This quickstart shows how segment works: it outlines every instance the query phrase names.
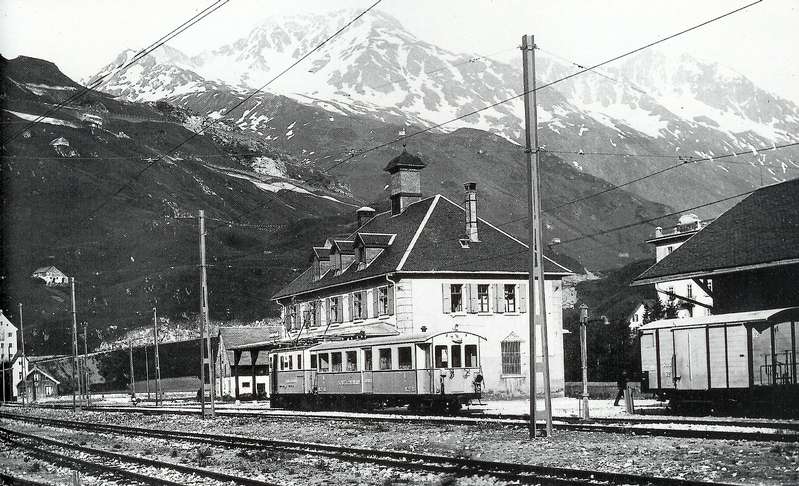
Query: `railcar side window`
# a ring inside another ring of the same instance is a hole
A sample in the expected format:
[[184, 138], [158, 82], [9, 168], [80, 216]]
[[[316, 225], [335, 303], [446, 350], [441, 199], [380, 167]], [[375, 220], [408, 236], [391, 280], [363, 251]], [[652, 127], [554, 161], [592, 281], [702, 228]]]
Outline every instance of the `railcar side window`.
[[330, 363], [329, 353], [324, 353], [319, 355], [319, 370], [325, 372], [329, 371]]
[[398, 353], [399, 369], [412, 369], [412, 354], [411, 347], [398, 347]]
[[448, 367], [448, 362], [449, 362], [447, 349], [447, 345], [437, 345], [434, 350], [435, 368], [444, 368]]
[[451, 345], [451, 367], [462, 367], [461, 354], [461, 345]]
[[285, 369], [286, 364], [285, 360], [285, 356], [280, 355], [280, 369], [281, 371]]
[[477, 356], [477, 345], [465, 345], [465, 355], [466, 367], [474, 368], [478, 367]]
[[331, 354], [331, 364], [332, 366], [331, 371], [338, 372], [342, 371], [342, 352], [335, 352]]
[[346, 371], [357, 371], [358, 367], [357, 366], [357, 351], [346, 351]]
[[369, 371], [373, 370], [372, 369], [372, 353], [371, 349], [367, 349], [365, 350], [364, 351], [364, 370]]
[[392, 369], [391, 348], [385, 348], [383, 349], [379, 349], [379, 370], [388, 370]]
[[288, 357], [288, 369], [291, 370], [293, 369], [293, 357], [294, 356], [290, 355]]
[[316, 354], [312, 354], [310, 357], [310, 368], [312, 369], [316, 369], [317, 367], [317, 356]]
[[302, 354], [298, 354], [297, 357], [297, 369], [300, 370], [302, 369]]

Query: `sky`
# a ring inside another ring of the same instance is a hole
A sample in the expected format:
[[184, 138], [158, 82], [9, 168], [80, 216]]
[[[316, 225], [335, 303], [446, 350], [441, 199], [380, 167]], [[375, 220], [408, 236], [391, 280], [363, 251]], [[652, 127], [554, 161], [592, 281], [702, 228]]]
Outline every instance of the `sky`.
[[[585, 65], [600, 62], [745, 5], [753, 0], [504, 0], [383, 0], [377, 8], [394, 16], [417, 37], [454, 52], [474, 53], [512, 62], [521, 57], [516, 48], [523, 34], [535, 34], [537, 44], [544, 50]], [[0, 5], [0, 53], [8, 58], [24, 55], [52, 60], [69, 76], [78, 81], [92, 74], [126, 48], [140, 49], [148, 45], [210, 4], [214, 0], [1, 0]], [[763, 88], [799, 104], [799, 0], [763, 0], [752, 7], [660, 45], [659, 49], [677, 54], [687, 52], [700, 59], [720, 63], [741, 73]], [[235, 41], [269, 17], [341, 9], [364, 9], [375, 0], [305, 0], [299, 1], [233, 0], [169, 43], [190, 55]]]

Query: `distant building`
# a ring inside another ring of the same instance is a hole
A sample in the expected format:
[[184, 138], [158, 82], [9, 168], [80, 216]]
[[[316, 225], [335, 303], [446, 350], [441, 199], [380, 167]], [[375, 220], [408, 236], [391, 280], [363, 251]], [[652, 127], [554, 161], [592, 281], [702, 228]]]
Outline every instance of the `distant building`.
[[0, 310], [0, 363], [11, 362], [18, 350], [18, 330]]
[[218, 367], [220, 376], [219, 385], [217, 389], [220, 396], [228, 395], [238, 399], [244, 396], [264, 396], [268, 393], [269, 373], [267, 351], [260, 352], [256, 349], [252, 349], [252, 345], [278, 342], [282, 336], [281, 329], [273, 326], [265, 327], [219, 327], [220, 348], [219, 363]]
[[799, 306], [799, 291], [796, 286], [799, 281], [799, 178], [758, 189], [720, 216], [640, 275], [633, 281], [633, 285], [667, 284], [674, 281], [691, 282], [712, 298], [713, 314], [729, 313]]
[[[663, 281], [655, 284], [655, 288], [658, 293], [658, 297], [665, 306], [672, 304], [678, 308], [678, 317], [698, 317], [712, 314], [710, 310], [713, 304], [713, 299], [696, 283], [689, 279]], [[671, 228], [664, 229], [660, 227], [655, 228], [655, 236], [646, 242], [655, 245], [656, 263], [662, 260], [708, 225], [711, 221], [704, 221], [693, 214], [687, 214], [680, 217], [677, 225]], [[708, 285], [712, 290], [712, 280], [708, 280]]]
[[[480, 347], [485, 392], [514, 396], [530, 394], [529, 314], [535, 311], [528, 301], [527, 244], [478, 217], [476, 183], [466, 183], [463, 204], [458, 204], [439, 194], [422, 198], [420, 172], [426, 165], [420, 158], [403, 151], [384, 168], [390, 175], [390, 210], [377, 215], [370, 207], [357, 210], [358, 229], [345, 238], [329, 238], [323, 245], [313, 248], [311, 266], [271, 298], [281, 306], [288, 340], [382, 336], [423, 332], [436, 333], [458, 329], [475, 333], [488, 339]], [[544, 258], [544, 265], [551, 387], [554, 394], [563, 394], [564, 386], [561, 295], [563, 278], [573, 272], [549, 258]], [[454, 346], [449, 355], [433, 356], [433, 349], [418, 357], [421, 363], [450, 362], [457, 367], [464, 358], [460, 347]], [[542, 370], [541, 339], [536, 339], [537, 370]]]
[[93, 128], [101, 128], [103, 125], [103, 118], [95, 114], [88, 113], [84, 113], [80, 115], [80, 120], [85, 124]]
[[24, 381], [17, 384], [17, 390], [19, 397], [27, 391], [27, 402], [35, 402], [48, 399], [58, 398], [60, 395], [59, 385], [62, 383], [46, 372], [35, 366], [30, 371]]
[[56, 286], [67, 285], [69, 281], [68, 277], [62, 272], [54, 266], [48, 266], [36, 269], [31, 276], [43, 280], [47, 286]]

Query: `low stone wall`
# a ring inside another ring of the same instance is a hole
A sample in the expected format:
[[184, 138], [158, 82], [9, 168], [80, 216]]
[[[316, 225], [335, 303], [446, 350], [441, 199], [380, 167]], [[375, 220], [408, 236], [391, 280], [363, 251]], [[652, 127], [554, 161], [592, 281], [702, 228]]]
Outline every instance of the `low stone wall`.
[[[618, 388], [616, 382], [592, 382], [588, 381], [588, 391], [590, 398], [603, 399], [613, 399], [617, 396]], [[582, 382], [565, 382], [565, 395], [568, 397], [581, 397], [583, 387]], [[640, 397], [641, 389], [640, 382], [627, 382], [627, 388], [634, 390], [636, 395]]]

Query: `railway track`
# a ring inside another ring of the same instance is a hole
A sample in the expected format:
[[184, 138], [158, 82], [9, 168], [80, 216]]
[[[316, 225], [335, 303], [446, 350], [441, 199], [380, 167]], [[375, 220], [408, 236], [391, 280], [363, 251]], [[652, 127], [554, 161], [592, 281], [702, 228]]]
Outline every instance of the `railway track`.
[[[799, 422], [779, 421], [780, 422], [686, 419], [668, 420], [643, 417], [597, 418], [585, 422], [575, 417], [556, 417], [553, 424], [557, 430], [644, 435], [683, 438], [784, 442], [799, 442]], [[373, 422], [377, 421], [416, 424], [449, 425], [492, 425], [506, 427], [526, 428], [529, 424], [527, 417], [490, 414], [454, 417], [415, 415], [406, 413], [347, 413], [303, 412], [272, 409], [253, 410], [229, 409], [217, 409], [217, 415], [227, 417], [275, 418], [296, 420], [300, 417], [310, 420], [344, 420]], [[177, 408], [166, 407], [95, 406], [84, 410], [120, 413], [199, 415], [201, 411], [192, 407]], [[736, 427], [736, 430], [725, 430], [718, 427]], [[767, 431], [745, 429], [769, 429]], [[69, 408], [59, 406], [51, 408]]]
[[[658, 486], [663, 485], [692, 486], [706, 486], [710, 484], [724, 484], [683, 479], [647, 476], [601, 471], [596, 471], [482, 460], [393, 450], [352, 447], [329, 444], [257, 438], [233, 435], [190, 432], [72, 421], [3, 414], [4, 418], [72, 430], [139, 436], [155, 437], [175, 441], [185, 441], [232, 448], [261, 450], [266, 449], [316, 457], [328, 457], [343, 461], [375, 464], [405, 470], [441, 473], [459, 476], [489, 476], [497, 479], [525, 484], [549, 484], [553, 485], [616, 484]], [[9, 430], [0, 428], [0, 433], [5, 433]], [[40, 440], [40, 436], [28, 436]], [[170, 462], [164, 467], [173, 467]], [[241, 477], [230, 481], [241, 481]], [[51, 439], [44, 440], [58, 442]]]
[[[177, 486], [188, 484], [209, 485], [216, 485], [232, 483], [253, 486], [276, 486], [272, 483], [223, 473], [207, 469], [99, 449], [12, 430], [6, 427], [0, 427], [0, 439], [13, 446], [24, 449], [45, 462], [60, 464], [86, 472], [101, 479], [124, 480], [126, 484]], [[180, 477], [179, 482], [164, 478], [165, 473]]]

